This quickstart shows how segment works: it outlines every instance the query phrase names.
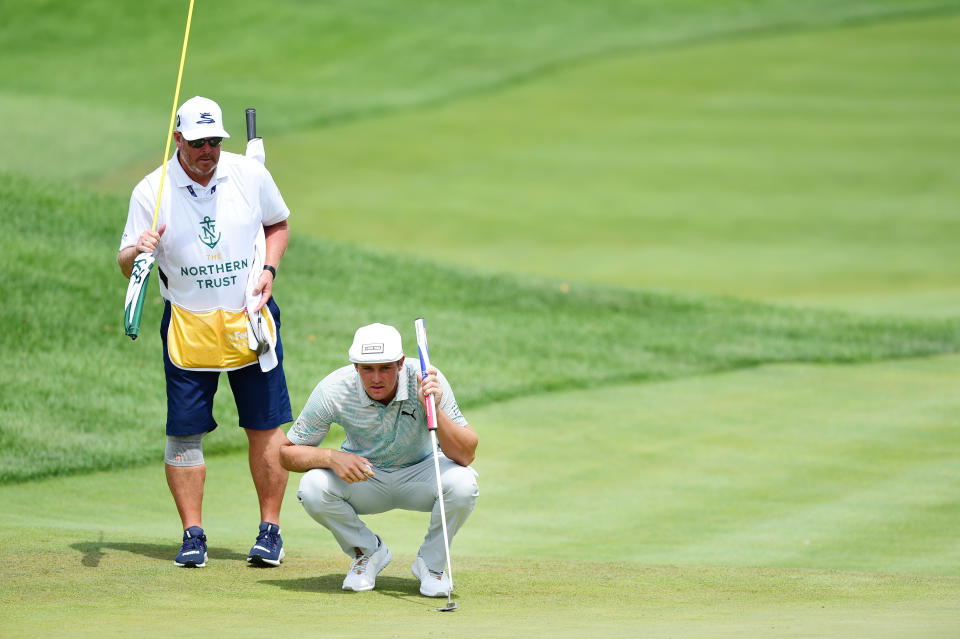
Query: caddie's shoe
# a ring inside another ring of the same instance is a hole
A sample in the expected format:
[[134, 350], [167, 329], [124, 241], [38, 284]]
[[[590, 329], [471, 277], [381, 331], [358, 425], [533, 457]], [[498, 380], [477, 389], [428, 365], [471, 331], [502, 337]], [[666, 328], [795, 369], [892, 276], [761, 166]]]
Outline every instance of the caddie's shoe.
[[439, 572], [429, 569], [422, 558], [418, 555], [412, 566], [413, 575], [421, 581], [420, 593], [425, 596], [430, 597], [447, 597], [452, 591], [452, 583], [445, 571]]
[[259, 532], [255, 545], [251, 549], [247, 561], [253, 565], [266, 566], [279, 566], [285, 555], [279, 525], [267, 522], [261, 522]]
[[359, 548], [354, 548], [356, 557], [342, 585], [342, 590], [363, 591], [373, 590], [377, 575], [390, 563], [392, 556], [390, 551], [378, 536], [379, 547], [372, 555], [364, 555]]
[[184, 530], [182, 546], [174, 561], [176, 567], [205, 567], [207, 559], [207, 539], [202, 528], [197, 526], [192, 526]]

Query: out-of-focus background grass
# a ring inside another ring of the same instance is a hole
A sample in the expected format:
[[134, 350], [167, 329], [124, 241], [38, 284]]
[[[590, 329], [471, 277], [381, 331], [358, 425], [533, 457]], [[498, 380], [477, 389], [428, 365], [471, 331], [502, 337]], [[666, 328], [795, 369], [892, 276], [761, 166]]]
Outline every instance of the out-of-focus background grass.
[[[370, 321], [394, 322], [413, 346], [412, 319], [427, 316], [434, 360], [447, 374], [480, 438], [481, 503], [455, 544], [464, 608], [454, 622], [480, 636], [592, 634], [607, 636], [799, 635], [954, 636], [960, 626], [957, 529], [960, 461], [957, 456], [958, 222], [960, 3], [913, 0], [790, 3], [780, 0], [548, 2], [232, 2], [197, 0], [181, 98], [205, 94], [223, 105], [233, 152], [243, 152], [243, 108], [257, 106], [269, 166], [292, 209], [293, 237], [275, 291], [283, 310], [285, 363], [295, 414], [322, 375], [342, 362], [354, 328]], [[0, 390], [0, 481], [10, 547], [3, 575], [27, 556], [32, 567], [0, 601], [13, 635], [65, 634], [95, 619], [94, 629], [159, 634], [186, 592], [209, 611], [209, 630], [255, 631], [238, 621], [251, 600], [304, 614], [281, 619], [291, 635], [309, 634], [319, 609], [329, 630], [353, 628], [349, 610], [376, 610], [384, 632], [421, 635], [442, 627], [418, 618], [425, 608], [405, 567], [424, 529], [420, 515], [396, 512], [373, 519], [398, 558], [370, 599], [338, 598], [342, 557], [330, 538], [298, 509], [293, 476], [283, 524], [289, 555], [285, 567], [262, 578], [240, 569], [257, 517], [229, 392], [217, 396], [218, 429], [205, 440], [210, 470], [206, 517], [213, 561], [200, 580], [169, 572], [180, 531], [160, 470], [165, 403], [155, 293], [137, 343], [123, 338], [120, 317], [125, 285], [113, 262], [131, 188], [161, 160], [187, 3], [48, 2], [0, 2], [0, 117], [7, 125], [0, 160], [0, 258], [3, 275]]]

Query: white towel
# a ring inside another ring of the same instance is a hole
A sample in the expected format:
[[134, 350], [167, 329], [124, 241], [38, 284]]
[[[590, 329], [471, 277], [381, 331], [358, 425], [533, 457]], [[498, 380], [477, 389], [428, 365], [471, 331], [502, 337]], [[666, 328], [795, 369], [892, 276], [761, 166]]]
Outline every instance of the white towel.
[[267, 305], [256, 313], [252, 313], [251, 309], [255, 308], [260, 301], [262, 294], [253, 294], [263, 270], [263, 255], [265, 251], [265, 239], [262, 229], [257, 238], [254, 249], [254, 254], [246, 288], [246, 297], [245, 301], [248, 321], [248, 344], [250, 349], [258, 353], [258, 361], [263, 372], [267, 372], [278, 366], [278, 359], [276, 351], [276, 340], [277, 334], [276, 324]]
[[[258, 313], [254, 314], [247, 312], [248, 324], [248, 343], [251, 350], [258, 351], [265, 342], [268, 346], [267, 350], [258, 355], [258, 360], [262, 371], [267, 372], [278, 366], [278, 358], [276, 352], [276, 324], [268, 307], [264, 306]], [[254, 258], [251, 270], [248, 277], [246, 292], [246, 309], [252, 309], [260, 302], [261, 294], [253, 295], [253, 291], [256, 287], [263, 270], [263, 256], [265, 252], [265, 239], [262, 229], [257, 238], [254, 249]], [[265, 151], [262, 138], [248, 139], [245, 156], [265, 164]]]
[[258, 160], [261, 164], [265, 164], [265, 151], [262, 138], [253, 138], [248, 141], [245, 153], [245, 156], [251, 158]]

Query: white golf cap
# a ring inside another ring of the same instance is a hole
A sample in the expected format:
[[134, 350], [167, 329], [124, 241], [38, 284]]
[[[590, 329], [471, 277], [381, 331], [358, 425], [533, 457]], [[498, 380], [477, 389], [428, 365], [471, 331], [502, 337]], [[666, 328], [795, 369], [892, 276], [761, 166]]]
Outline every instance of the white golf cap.
[[184, 102], [177, 112], [176, 123], [176, 128], [186, 140], [194, 140], [202, 138], [217, 137], [230, 138], [229, 134], [224, 129], [222, 123], [222, 111], [216, 102], [207, 98], [196, 96]]
[[353, 343], [348, 351], [349, 361], [356, 363], [386, 363], [398, 361], [404, 356], [402, 348], [401, 335], [393, 326], [375, 323], [357, 329]]

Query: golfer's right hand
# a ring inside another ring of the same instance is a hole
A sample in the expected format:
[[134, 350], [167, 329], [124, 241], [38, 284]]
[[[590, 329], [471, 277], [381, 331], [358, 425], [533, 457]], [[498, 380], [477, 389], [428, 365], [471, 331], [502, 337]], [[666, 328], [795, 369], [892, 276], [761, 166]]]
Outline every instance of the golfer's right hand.
[[366, 458], [350, 453], [342, 451], [336, 451], [331, 460], [331, 468], [339, 478], [348, 483], [354, 483], [360, 481], [365, 481], [370, 477], [374, 476], [372, 466]]
[[161, 237], [165, 231], [166, 224], [162, 224], [156, 231], [150, 230], [145, 230], [138, 240], [136, 247], [139, 253], [147, 253], [151, 254], [155, 252], [159, 243]]

